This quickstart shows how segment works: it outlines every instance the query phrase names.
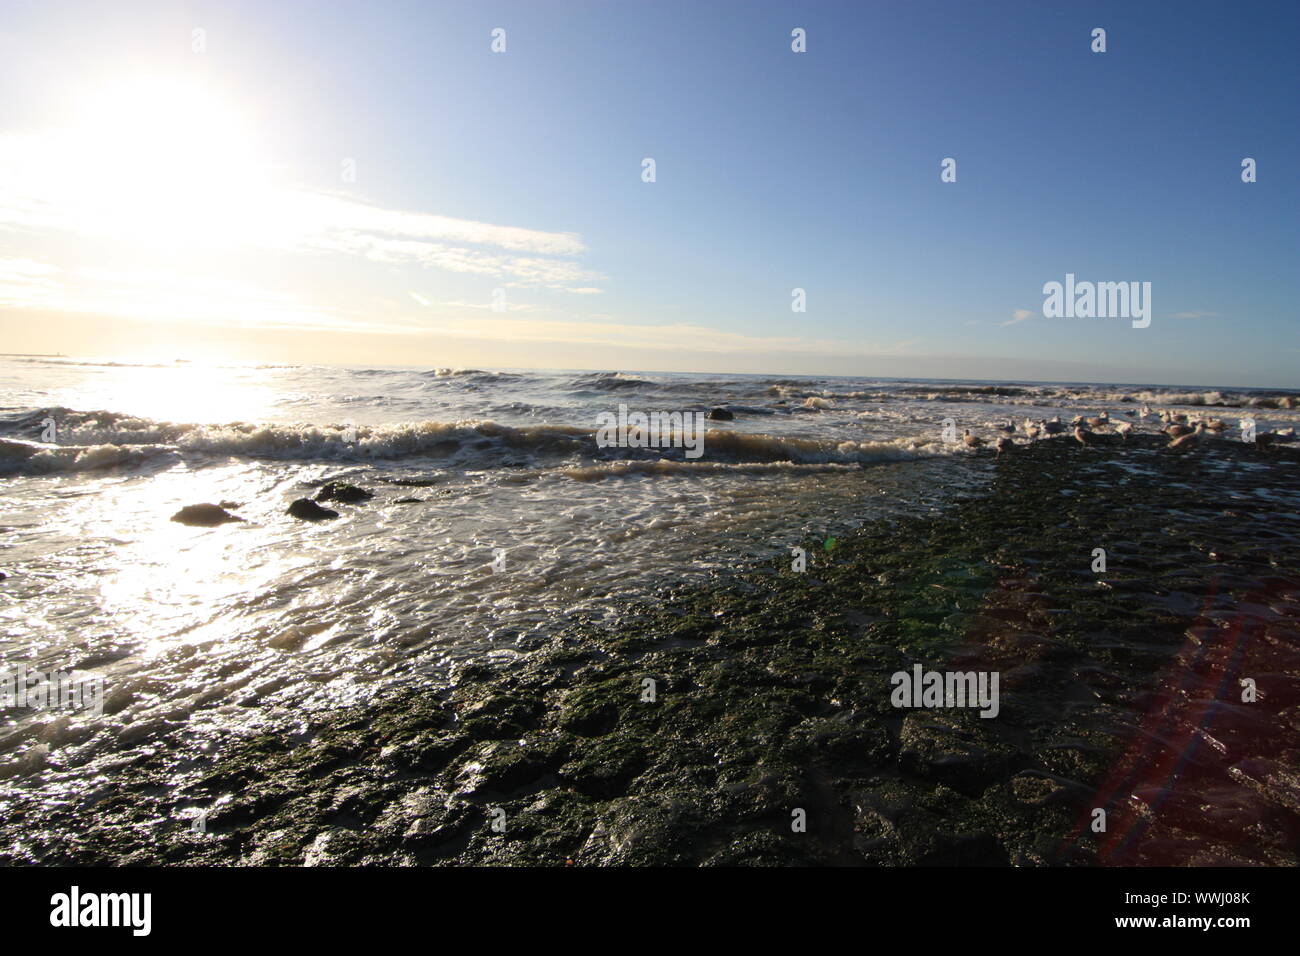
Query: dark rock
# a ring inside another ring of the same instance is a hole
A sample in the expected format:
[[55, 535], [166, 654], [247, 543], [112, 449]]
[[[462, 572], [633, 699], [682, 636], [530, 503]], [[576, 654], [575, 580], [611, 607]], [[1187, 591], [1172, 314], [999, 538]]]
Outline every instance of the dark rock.
[[192, 526], [213, 527], [229, 522], [240, 522], [245, 520], [229, 513], [224, 507], [208, 503], [202, 503], [184, 507], [172, 516], [170, 520]]
[[439, 731], [421, 731], [413, 738], [384, 748], [381, 755], [384, 761], [405, 772], [435, 771], [443, 769], [448, 763], [469, 745], [470, 740], [462, 734]]
[[423, 503], [424, 499], [409, 497], [405, 498], [398, 499], [393, 503], [398, 504], [404, 504]]
[[556, 752], [554, 746], [530, 746], [521, 741], [496, 740], [478, 746], [469, 754], [469, 758], [458, 770], [455, 777], [458, 795], [465, 796], [498, 793], [503, 794], [525, 787], [547, 777], [552, 771]]
[[315, 497], [315, 501], [334, 501], [344, 503], [356, 503], [368, 500], [374, 497], [373, 493], [354, 485], [342, 482], [330, 481], [323, 486]]
[[454, 685], [467, 684], [486, 680], [492, 676], [494, 670], [489, 665], [472, 660], [453, 664], [449, 673], [449, 680]]
[[707, 413], [706, 418], [710, 420], [725, 421], [734, 420], [734, 413], [728, 409], [723, 407], [714, 407]]
[[606, 696], [606, 688], [589, 688], [583, 687], [569, 694], [560, 709], [557, 724], [563, 730], [582, 736], [601, 736], [610, 732], [618, 724], [619, 710], [617, 701]]
[[291, 516], [304, 520], [316, 521], [326, 519], [338, 518], [338, 512], [323, 508], [310, 499], [302, 498], [294, 501], [287, 510]]
[[921, 711], [907, 714], [900, 730], [900, 764], [908, 771], [963, 792], [978, 792], [1004, 774], [1012, 760], [1013, 750], [1004, 743], [997, 741], [985, 727], [946, 711]]

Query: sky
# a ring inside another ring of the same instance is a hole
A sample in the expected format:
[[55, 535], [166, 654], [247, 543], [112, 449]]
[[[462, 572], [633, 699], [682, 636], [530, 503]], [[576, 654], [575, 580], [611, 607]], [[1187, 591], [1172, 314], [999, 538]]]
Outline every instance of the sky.
[[[573, 368], [1300, 387], [1300, 110], [1300, 4], [1288, 2], [598, 2], [76, 2], [8, 0], [0, 32], [0, 352], [342, 364]], [[1126, 318], [1044, 317], [1044, 285], [1071, 274], [1079, 281], [1151, 283], [1151, 324], [1138, 329]], [[1242, 159], [1254, 159], [1256, 182], [1242, 182]], [[941, 181], [943, 160], [955, 159], [956, 181]], [[1106, 52], [1093, 52], [1095, 28], [1105, 29]], [[794, 52], [793, 30], [805, 30], [806, 52]]]

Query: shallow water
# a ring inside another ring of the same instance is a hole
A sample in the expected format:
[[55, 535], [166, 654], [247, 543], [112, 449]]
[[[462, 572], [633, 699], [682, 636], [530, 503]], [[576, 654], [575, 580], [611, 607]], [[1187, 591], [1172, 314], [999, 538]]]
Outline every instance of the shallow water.
[[[5, 580], [0, 586], [0, 654], [6, 668], [72, 669], [104, 678], [106, 718], [9, 710], [0, 755], [15, 757], [5, 773], [34, 780], [46, 767], [40, 747], [78, 741], [87, 760], [109, 757], [157, 728], [183, 726], [197, 739], [295, 723], [313, 711], [354, 702], [401, 681], [438, 685], [453, 659], [518, 656], [571, 616], [615, 621], [627, 601], [661, 584], [700, 581], [752, 558], [786, 553], [800, 542], [837, 536], [870, 518], [941, 508], [955, 491], [982, 487], [992, 462], [941, 438], [944, 418], [993, 440], [995, 422], [1138, 408], [1144, 400], [1290, 403], [1289, 396], [1102, 386], [1008, 385], [612, 373], [111, 364], [21, 360], [0, 368], [0, 481]], [[687, 460], [680, 449], [597, 448], [596, 416], [621, 404], [635, 410], [703, 411], [727, 404], [735, 419], [710, 422], [700, 460]], [[345, 479], [377, 492], [365, 505], [336, 505], [339, 519], [314, 525], [287, 517], [286, 505], [332, 479]], [[224, 501], [245, 521], [205, 530], [168, 521], [181, 506]], [[1260, 430], [1295, 423], [1300, 409], [1255, 409]]]

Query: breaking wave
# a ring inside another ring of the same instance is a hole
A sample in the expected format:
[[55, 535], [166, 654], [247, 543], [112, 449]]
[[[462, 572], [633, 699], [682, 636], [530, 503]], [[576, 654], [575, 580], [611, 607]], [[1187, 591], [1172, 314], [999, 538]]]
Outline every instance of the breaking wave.
[[633, 463], [646, 474], [661, 460], [699, 471], [698, 465], [856, 465], [956, 453], [961, 450], [940, 442], [909, 439], [858, 442], [711, 429], [704, 434], [703, 460], [687, 460], [684, 448], [597, 447], [595, 428], [561, 425], [508, 426], [489, 420], [451, 422], [427, 421], [373, 426], [336, 424], [302, 425], [236, 423], [221, 425], [174, 424], [109, 412], [78, 412], [60, 408], [0, 420], [0, 431], [19, 433], [30, 430], [53, 411], [60, 421], [59, 444], [40, 443], [19, 438], [0, 440], [0, 473], [42, 474], [116, 467], [131, 467], [158, 460], [195, 457], [362, 462], [413, 458], [437, 460], [440, 466], [465, 469], [488, 469], [497, 467], [596, 468]]
[[178, 460], [179, 452], [175, 447], [161, 445], [123, 446], [111, 444], [87, 445], [53, 445], [7, 439], [0, 439], [0, 476], [19, 474], [35, 475], [103, 470], [118, 467], [135, 467], [162, 459]]

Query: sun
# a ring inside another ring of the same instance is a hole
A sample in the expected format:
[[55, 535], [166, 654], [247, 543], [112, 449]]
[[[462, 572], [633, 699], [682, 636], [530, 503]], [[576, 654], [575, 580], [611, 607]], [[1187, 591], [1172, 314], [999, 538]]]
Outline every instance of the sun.
[[199, 83], [173, 77], [138, 77], [102, 88], [85, 98], [65, 134], [60, 186], [67, 209], [76, 210], [79, 231], [174, 249], [226, 245], [258, 227], [270, 207], [262, 200], [269, 191], [265, 158], [243, 112], [228, 100]]

